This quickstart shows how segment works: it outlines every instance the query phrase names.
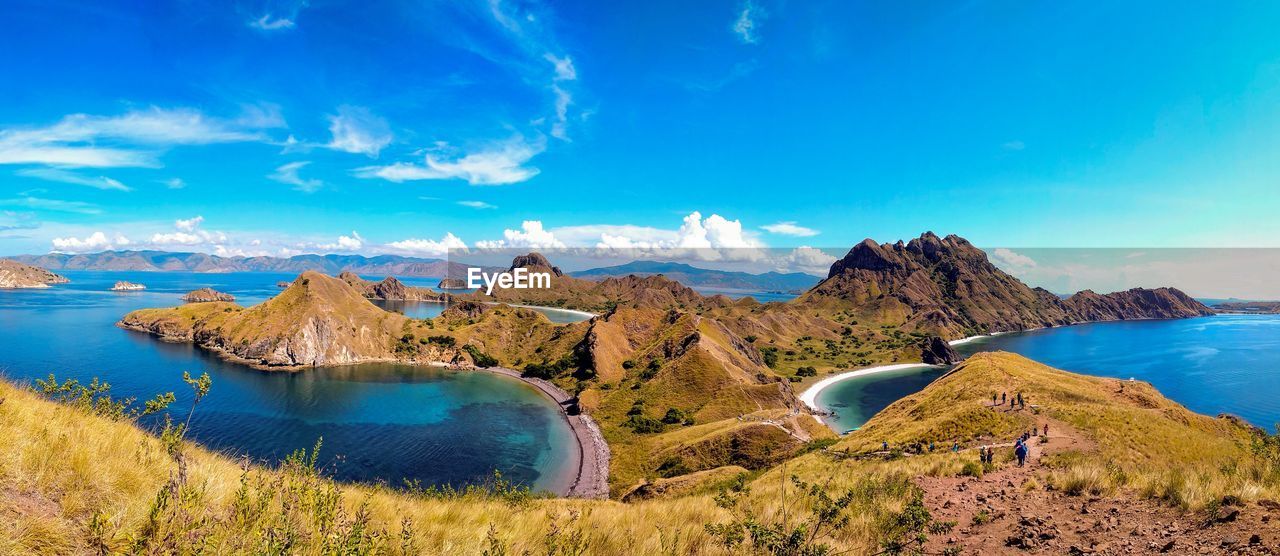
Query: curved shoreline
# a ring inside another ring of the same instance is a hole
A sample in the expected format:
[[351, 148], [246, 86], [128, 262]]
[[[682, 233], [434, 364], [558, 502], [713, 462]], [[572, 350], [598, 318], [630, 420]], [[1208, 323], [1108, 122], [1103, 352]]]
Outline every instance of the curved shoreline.
[[526, 377], [516, 370], [500, 367], [473, 369], [484, 372], [489, 372], [517, 379], [536, 388], [555, 402], [570, 428], [579, 448], [579, 462], [576, 476], [563, 496], [573, 498], [607, 499], [609, 495], [608, 479], [609, 473], [610, 450], [599, 427], [590, 416], [580, 412], [572, 416], [568, 411], [568, 407], [573, 403], [574, 397], [554, 384], [542, 379]]
[[805, 405], [814, 410], [823, 411], [817, 404], [817, 397], [820, 392], [834, 384], [845, 380], [884, 372], [914, 368], [939, 368], [944, 367], [948, 365], [932, 365], [919, 362], [914, 363], [902, 363], [865, 368], [849, 371], [828, 377], [812, 385], [800, 394], [799, 398]]

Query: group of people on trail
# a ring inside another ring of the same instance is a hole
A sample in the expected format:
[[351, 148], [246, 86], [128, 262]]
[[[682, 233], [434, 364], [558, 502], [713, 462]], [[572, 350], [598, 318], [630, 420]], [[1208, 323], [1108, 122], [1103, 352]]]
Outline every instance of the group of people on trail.
[[994, 463], [994, 449], [989, 446], [984, 445], [980, 447], [979, 454], [980, 458], [980, 462], [984, 464], [990, 464]]
[[1001, 406], [1008, 402], [1010, 409], [1020, 408], [1018, 409], [1025, 409], [1026, 406], [1025, 399], [1022, 392], [1017, 392], [1013, 398], [1009, 397], [1006, 392], [1002, 392], [999, 396], [997, 403], [997, 395], [993, 393], [992, 396], [992, 406]]

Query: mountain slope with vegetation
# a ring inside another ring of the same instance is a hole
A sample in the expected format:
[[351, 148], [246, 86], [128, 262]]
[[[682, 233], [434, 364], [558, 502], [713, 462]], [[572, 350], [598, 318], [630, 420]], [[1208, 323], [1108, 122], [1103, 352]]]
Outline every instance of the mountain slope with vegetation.
[[[187, 443], [170, 429], [159, 437], [149, 434], [102, 403], [83, 403], [73, 390], [57, 404], [30, 390], [0, 380], [0, 535], [0, 553], [80, 554], [212, 552], [222, 554], [302, 553], [433, 554], [718, 554], [847, 553], [908, 553], [922, 546], [929, 552], [1039, 550], [1049, 553], [1121, 551], [1127, 541], [1134, 549], [1156, 551], [1170, 541], [1177, 554], [1233, 546], [1250, 554], [1280, 549], [1280, 533], [1272, 525], [1280, 512], [1280, 439], [1231, 419], [1199, 416], [1169, 401], [1146, 384], [1081, 376], [1054, 370], [1010, 353], [979, 354], [940, 380], [878, 414], [866, 428], [831, 446], [811, 443], [803, 455], [750, 472], [730, 466], [689, 474], [683, 484], [661, 479], [631, 502], [543, 499], [499, 480], [464, 491], [334, 484], [322, 476], [326, 453], [299, 452], [273, 468], [234, 460]], [[1030, 468], [1018, 468], [1002, 446], [994, 463], [980, 466], [973, 448], [1008, 440], [1010, 435], [1052, 420], [1048, 441], [1033, 440], [1041, 454]], [[991, 393], [1020, 390], [1028, 400], [1027, 410], [989, 406]], [[925, 440], [959, 441], [961, 451], [927, 450]], [[692, 439], [707, 434], [699, 425], [682, 430]], [[1018, 504], [1009, 508], [1001, 492], [1014, 494]], [[879, 452], [882, 440], [892, 443], [890, 452]], [[979, 412], [998, 415], [974, 421]]]

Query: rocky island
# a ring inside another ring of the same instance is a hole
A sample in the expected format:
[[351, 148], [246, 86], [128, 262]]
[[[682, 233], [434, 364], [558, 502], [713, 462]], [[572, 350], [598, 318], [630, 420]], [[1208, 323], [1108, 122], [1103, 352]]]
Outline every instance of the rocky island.
[[54, 284], [68, 283], [68, 279], [44, 269], [7, 259], [0, 259], [0, 289], [14, 289], [47, 288]]
[[126, 281], [118, 281], [112, 286], [111, 291], [138, 291], [146, 289], [145, 285]]
[[205, 287], [190, 292], [183, 296], [182, 300], [187, 303], [227, 302], [236, 301], [233, 295], [217, 291], [211, 288]]

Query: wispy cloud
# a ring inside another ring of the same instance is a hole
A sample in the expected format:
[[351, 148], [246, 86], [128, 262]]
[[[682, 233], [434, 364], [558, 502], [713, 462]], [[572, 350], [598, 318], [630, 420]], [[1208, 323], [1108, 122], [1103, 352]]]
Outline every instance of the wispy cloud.
[[0, 199], [0, 205], [38, 210], [83, 214], [100, 214], [104, 211], [94, 205], [79, 201], [71, 201], [41, 198], [20, 193], [18, 197], [6, 199]]
[[339, 107], [336, 115], [329, 116], [332, 139], [326, 146], [330, 149], [376, 157], [383, 148], [390, 144], [394, 138], [386, 121], [365, 107], [345, 105]]
[[1013, 140], [1002, 144], [1002, 148], [1006, 150], [1015, 151], [1020, 151], [1025, 149], [1025, 145], [1023, 141], [1019, 140]]
[[256, 19], [250, 20], [247, 24], [253, 28], [265, 31], [272, 31], [285, 30], [294, 28], [296, 24], [294, 20], [286, 17], [279, 17], [269, 13], [263, 15]]
[[738, 37], [741, 42], [745, 44], [756, 44], [760, 41], [758, 33], [760, 24], [766, 16], [764, 10], [749, 0], [743, 4], [738, 16], [734, 21], [732, 26], [732, 30]]
[[213, 118], [195, 109], [183, 108], [169, 109], [156, 107], [130, 111], [118, 116], [102, 116], [83, 114], [70, 114], [54, 124], [43, 127], [17, 127], [0, 130], [0, 164], [39, 164], [69, 167], [157, 167], [159, 150], [165, 147], [180, 145], [201, 145], [266, 140], [264, 130], [285, 126], [278, 109], [272, 106], [248, 106], [240, 117], [233, 119]]
[[494, 209], [498, 208], [497, 206], [483, 201], [465, 200], [456, 202], [458, 205], [478, 209]]
[[17, 171], [17, 175], [49, 181], [85, 186], [103, 190], [132, 191], [130, 187], [112, 178], [104, 176], [87, 176], [70, 171], [57, 168], [31, 168]]
[[796, 237], [809, 237], [818, 235], [820, 233], [818, 230], [797, 225], [795, 221], [785, 221], [777, 223], [761, 226], [762, 229], [774, 234], [791, 236]]
[[577, 79], [577, 72], [572, 60], [569, 56], [559, 57], [549, 52], [544, 54], [544, 59], [551, 63], [554, 67], [556, 80], [565, 80], [572, 81]]
[[182, 189], [186, 187], [186, 183], [183, 179], [177, 177], [168, 179], [161, 182], [169, 189]]
[[322, 181], [314, 178], [304, 179], [299, 175], [299, 171], [310, 164], [310, 161], [298, 161], [285, 164], [280, 166], [272, 173], [267, 176], [271, 180], [294, 186], [294, 189], [305, 192], [310, 193], [317, 191], [324, 185]]
[[523, 182], [537, 175], [540, 170], [526, 165], [531, 159], [545, 149], [545, 141], [526, 141], [523, 137], [517, 136], [478, 151], [451, 158], [434, 154], [426, 154], [424, 164], [396, 163], [391, 165], [364, 167], [356, 170], [356, 175], [365, 178], [379, 178], [393, 182], [458, 179], [464, 180], [473, 185], [499, 185]]
[[254, 16], [245, 23], [251, 28], [266, 32], [273, 32], [295, 29], [298, 16], [302, 10], [307, 7], [307, 2], [296, 0], [268, 0], [264, 6], [258, 6]]

